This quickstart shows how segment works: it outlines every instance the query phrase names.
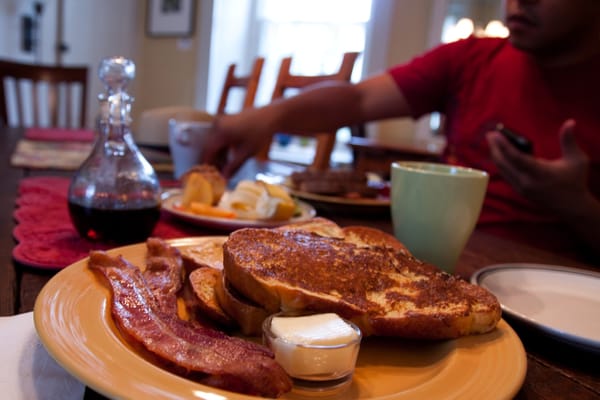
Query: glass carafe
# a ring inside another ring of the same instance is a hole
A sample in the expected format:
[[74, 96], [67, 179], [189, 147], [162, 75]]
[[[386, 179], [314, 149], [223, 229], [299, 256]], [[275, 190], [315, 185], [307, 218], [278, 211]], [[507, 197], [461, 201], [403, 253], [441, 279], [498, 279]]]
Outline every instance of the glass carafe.
[[152, 232], [160, 216], [160, 202], [161, 190], [157, 176], [153, 168], [140, 152], [133, 139], [130, 128], [130, 112], [133, 99], [126, 91], [127, 85], [135, 76], [135, 65], [131, 60], [121, 57], [106, 58], [100, 63], [98, 75], [106, 87], [106, 93], [99, 94], [100, 112], [96, 142], [90, 155], [82, 164], [72, 179], [68, 194], [68, 203], [71, 220], [80, 235], [89, 239], [112, 243], [131, 243], [145, 240]]

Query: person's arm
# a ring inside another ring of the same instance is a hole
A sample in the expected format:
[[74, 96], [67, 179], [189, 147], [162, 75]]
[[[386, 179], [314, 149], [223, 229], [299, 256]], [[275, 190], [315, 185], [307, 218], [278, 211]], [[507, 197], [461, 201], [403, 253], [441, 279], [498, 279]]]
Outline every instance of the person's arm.
[[314, 86], [292, 97], [276, 100], [266, 106], [248, 109], [238, 114], [217, 116], [214, 126], [214, 137], [204, 150], [203, 161], [215, 165], [220, 158], [228, 157], [223, 169], [224, 176], [231, 176], [246, 160], [257, 152], [271, 140], [273, 134], [279, 132], [334, 132], [341, 127], [380, 119], [410, 115], [410, 109], [403, 95], [392, 78], [386, 73], [374, 77], [357, 84], [342, 82], [331, 82]]
[[588, 186], [589, 158], [577, 144], [574, 132], [576, 128], [574, 120], [567, 120], [561, 128], [560, 133], [562, 149], [562, 157], [554, 160], [537, 159], [529, 155], [522, 153], [515, 148], [501, 135], [497, 132], [489, 132], [488, 139], [492, 158], [498, 167], [501, 174], [518, 192], [538, 206], [546, 208], [564, 221], [569, 227], [580, 239], [584, 240], [595, 253], [600, 254], [600, 201], [593, 195]]

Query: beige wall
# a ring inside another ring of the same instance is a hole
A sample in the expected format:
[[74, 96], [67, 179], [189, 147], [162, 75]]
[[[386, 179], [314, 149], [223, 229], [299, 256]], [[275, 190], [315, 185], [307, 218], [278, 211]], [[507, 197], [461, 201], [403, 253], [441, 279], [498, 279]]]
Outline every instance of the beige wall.
[[428, 44], [430, 28], [430, 21], [434, 0], [401, 0], [394, 2], [393, 14], [392, 18], [393, 22], [388, 45], [388, 66], [407, 61], [427, 48]]
[[134, 130], [137, 125], [137, 119], [141, 112], [147, 109], [166, 106], [179, 105], [193, 106], [195, 102], [196, 77], [198, 69], [197, 65], [200, 34], [199, 4], [196, 10], [194, 35], [190, 38], [161, 38], [149, 37], [146, 33], [146, 2], [144, 1], [137, 16], [138, 33], [141, 44], [136, 62], [137, 68], [137, 75], [135, 88], [136, 98], [133, 110]]
[[[431, 27], [431, 17], [435, 0], [394, 0], [391, 12], [391, 28], [388, 40], [386, 44], [387, 56], [384, 64], [389, 67], [409, 60], [416, 55], [423, 52], [428, 46]], [[368, 129], [369, 136], [375, 137], [382, 141], [393, 143], [410, 143], [414, 140], [416, 124], [410, 119], [394, 119], [375, 123], [369, 124]]]

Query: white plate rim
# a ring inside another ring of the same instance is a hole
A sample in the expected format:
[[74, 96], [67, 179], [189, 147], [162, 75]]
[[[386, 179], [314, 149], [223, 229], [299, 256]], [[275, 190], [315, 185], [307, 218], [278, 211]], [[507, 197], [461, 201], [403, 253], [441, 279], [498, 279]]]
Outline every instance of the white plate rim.
[[[571, 275], [586, 276], [600, 281], [600, 272], [571, 267], [550, 264], [528, 263], [502, 263], [487, 266], [475, 272], [470, 279], [471, 283], [485, 287], [482, 283], [486, 277], [494, 273], [511, 270], [548, 271], [563, 273], [566, 275]], [[511, 316], [524, 323], [546, 333], [557, 339], [585, 350], [592, 351], [600, 354], [600, 339], [596, 340], [592, 338], [581, 336], [565, 330], [546, 324], [503, 304], [501, 299], [499, 298], [503, 311]], [[490, 291], [492, 290], [486, 287]]]
[[249, 227], [256, 228], [264, 228], [275, 227], [291, 223], [304, 221], [316, 216], [316, 211], [313, 206], [303, 201], [296, 200], [302, 214], [287, 220], [276, 221], [270, 220], [255, 220], [223, 218], [198, 215], [189, 213], [175, 209], [172, 205], [181, 195], [182, 190], [177, 188], [163, 191], [161, 198], [161, 209], [173, 216], [199, 226], [229, 230]]

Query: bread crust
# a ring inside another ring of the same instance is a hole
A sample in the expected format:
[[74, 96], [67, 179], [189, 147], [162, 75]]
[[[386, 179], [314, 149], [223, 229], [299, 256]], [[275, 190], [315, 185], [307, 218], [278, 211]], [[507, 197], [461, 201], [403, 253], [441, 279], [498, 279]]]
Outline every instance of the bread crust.
[[343, 239], [345, 236], [344, 228], [342, 228], [334, 222], [328, 219], [321, 217], [315, 217], [313, 218], [288, 224], [275, 228], [276, 229], [282, 231], [293, 231], [297, 230], [314, 233], [322, 236]]
[[226, 239], [225, 237], [215, 237], [208, 240], [204, 240], [199, 244], [192, 247], [183, 248], [181, 251], [181, 255], [184, 267], [187, 273], [188, 274], [197, 268], [208, 267], [221, 270], [223, 269], [223, 253], [222, 246]]
[[225, 312], [218, 300], [216, 292], [219, 282], [223, 279], [221, 270], [208, 267], [204, 267], [196, 269], [189, 274], [189, 283], [197, 300], [195, 304], [196, 308], [195, 312], [200, 314], [200, 318], [211, 320], [219, 325], [226, 327], [230, 327], [236, 324], [229, 314]]
[[262, 323], [269, 315], [265, 309], [257, 305], [250, 303], [250, 301], [241, 297], [236, 291], [232, 289], [222, 274], [215, 287], [216, 298], [222, 308], [237, 324], [242, 334], [252, 336], [258, 336], [262, 334]]
[[360, 246], [373, 247], [382, 247], [391, 249], [409, 255], [410, 253], [406, 247], [392, 235], [375, 228], [363, 226], [350, 226], [342, 228], [342, 237], [347, 241]]

